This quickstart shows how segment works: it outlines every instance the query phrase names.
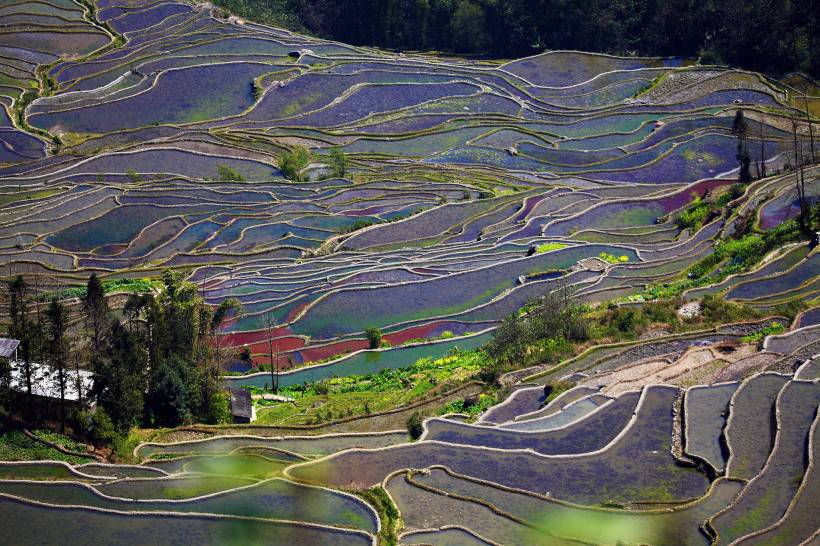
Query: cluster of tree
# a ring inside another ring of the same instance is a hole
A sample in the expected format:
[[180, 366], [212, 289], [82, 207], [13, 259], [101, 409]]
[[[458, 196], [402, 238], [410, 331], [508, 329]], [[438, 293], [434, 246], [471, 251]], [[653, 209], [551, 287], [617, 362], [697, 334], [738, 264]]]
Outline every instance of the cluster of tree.
[[399, 50], [435, 50], [503, 57], [528, 55], [548, 49], [572, 49], [622, 54], [703, 57], [705, 61], [728, 64], [776, 74], [799, 70], [816, 75], [820, 72], [817, 20], [819, 11], [814, 0], [705, 0], [642, 0], [638, 1], [558, 0], [217, 0], [217, 4], [238, 15], [358, 45], [369, 45]]
[[[805, 168], [816, 163], [818, 158], [815, 151], [814, 124], [808, 109], [808, 101], [805, 102], [805, 118], [791, 117], [792, 141], [792, 153], [787, 155], [783, 165], [785, 170], [795, 172], [795, 194], [800, 209], [797, 220], [801, 233], [809, 237], [813, 236], [811, 201], [807, 194], [806, 185]], [[739, 182], [744, 183], [751, 182], [753, 178], [751, 170], [752, 161], [749, 146], [752, 131], [742, 109], [738, 109], [733, 121], [732, 132], [737, 138], [737, 148], [736, 157], [739, 167]], [[765, 125], [757, 122], [758, 130], [756, 136], [760, 146], [759, 157], [754, 161], [757, 179], [767, 177], [767, 166]]]
[[[285, 178], [295, 182], [301, 182], [305, 181], [305, 174], [304, 170], [309, 166], [313, 158], [312, 154], [307, 148], [297, 145], [280, 157], [278, 162], [278, 166]], [[322, 158], [328, 167], [328, 174], [324, 176], [333, 176], [337, 178], [343, 178], [347, 174], [348, 164], [349, 164], [347, 156], [339, 148], [332, 148], [327, 156]]]
[[491, 340], [483, 347], [489, 358], [489, 364], [481, 371], [482, 379], [488, 382], [494, 382], [502, 369], [522, 367], [531, 355], [536, 355], [539, 359], [543, 357], [542, 349], [549, 351], [558, 344], [569, 342], [580, 342], [590, 338], [590, 325], [583, 313], [583, 307], [571, 300], [571, 288], [562, 286], [557, 289], [529, 302], [521, 311], [508, 315], [494, 332]]
[[[239, 302], [230, 299], [215, 307], [207, 305], [194, 284], [183, 281], [178, 273], [167, 271], [162, 276], [162, 287], [158, 294], [131, 294], [119, 316], [110, 310], [100, 281], [95, 274], [89, 278], [80, 313], [81, 320], [71, 320], [65, 305], [54, 297], [43, 311], [35, 295], [22, 276], [9, 283], [10, 336], [20, 340], [19, 371], [26, 384], [27, 408], [32, 406], [37, 364], [47, 364], [53, 372], [51, 379], [59, 389], [60, 422], [64, 430], [68, 417], [65, 393], [71, 381], [78, 381], [77, 390], [86, 400], [93, 399], [99, 404], [95, 423], [109, 422], [116, 434], [125, 434], [134, 425], [173, 426], [195, 420], [214, 423], [229, 420], [229, 399], [220, 386], [220, 363], [226, 358], [222, 330], [227, 319], [239, 309]], [[80, 380], [80, 368], [93, 370], [93, 383], [85, 393]], [[31, 419], [33, 415], [24, 409], [24, 418]]]

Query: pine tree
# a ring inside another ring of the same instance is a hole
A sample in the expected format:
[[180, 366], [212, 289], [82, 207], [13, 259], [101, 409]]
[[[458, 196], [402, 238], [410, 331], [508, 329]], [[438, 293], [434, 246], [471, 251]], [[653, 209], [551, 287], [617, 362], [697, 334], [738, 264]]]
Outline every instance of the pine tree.
[[59, 390], [60, 400], [60, 431], [65, 432], [66, 414], [66, 408], [65, 404], [67, 383], [68, 383], [67, 366], [69, 349], [66, 334], [68, 327], [68, 314], [63, 304], [55, 297], [51, 301], [47, 310], [48, 328], [48, 349], [49, 361], [52, 368], [52, 372], [56, 372], [54, 379]]
[[27, 401], [24, 411], [24, 418], [30, 419], [33, 400], [33, 385], [36, 380], [36, 371], [33, 363], [35, 352], [40, 346], [42, 332], [39, 320], [31, 320], [29, 309], [30, 298], [28, 285], [22, 276], [17, 276], [14, 280], [9, 282], [9, 316], [10, 320], [9, 333], [11, 337], [20, 341], [18, 353], [20, 359], [16, 364], [19, 368], [25, 382]]
[[[105, 350], [104, 346], [110, 321], [110, 312], [102, 284], [95, 273], [88, 278], [86, 294], [83, 299], [83, 306], [86, 328], [88, 332], [91, 370], [95, 373], [95, 382], [100, 376], [100, 364]], [[94, 391], [98, 395], [99, 389], [95, 384]]]
[[109, 341], [105, 347], [105, 357], [101, 359], [98, 382], [100, 404], [106, 411], [118, 432], [124, 435], [137, 422], [143, 412], [146, 381], [145, 373], [147, 356], [137, 335], [131, 332], [115, 319], [111, 325], [108, 337]]

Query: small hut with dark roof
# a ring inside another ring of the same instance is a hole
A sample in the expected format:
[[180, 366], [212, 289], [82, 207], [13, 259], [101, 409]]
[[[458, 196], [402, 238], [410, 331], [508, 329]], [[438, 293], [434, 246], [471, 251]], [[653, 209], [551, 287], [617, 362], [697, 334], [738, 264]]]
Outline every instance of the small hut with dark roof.
[[230, 387], [228, 389], [230, 396], [230, 406], [233, 422], [238, 424], [245, 423], [249, 423], [255, 420], [255, 409], [253, 405], [250, 391], [240, 388]]
[[18, 340], [6, 338], [0, 338], [0, 358], [3, 358], [11, 360], [16, 360], [16, 353], [18, 346], [20, 342]]

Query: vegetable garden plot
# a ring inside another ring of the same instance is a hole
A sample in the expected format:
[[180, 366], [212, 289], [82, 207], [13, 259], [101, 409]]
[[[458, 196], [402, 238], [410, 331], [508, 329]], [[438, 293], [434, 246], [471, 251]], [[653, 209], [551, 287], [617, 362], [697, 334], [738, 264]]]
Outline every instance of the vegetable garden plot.
[[137, 543], [145, 545], [161, 545], [193, 542], [199, 544], [227, 545], [255, 543], [288, 546], [310, 546], [316, 544], [330, 544], [370, 546], [374, 540], [372, 536], [363, 532], [296, 522], [277, 522], [222, 516], [146, 513], [140, 514], [115, 512], [89, 508], [64, 508], [23, 500], [8, 496], [0, 496], [0, 513], [5, 521], [36, 521], [38, 525], [24, 525], [14, 536], [20, 544], [52, 544], [78, 545], [87, 544], [89, 530], [93, 529], [94, 540], [104, 544], [125, 546]]
[[820, 400], [820, 383], [812, 382], [790, 381], [783, 388], [776, 402], [778, 429], [771, 454], [762, 470], [746, 485], [740, 496], [733, 504], [710, 520], [709, 525], [715, 530], [716, 544], [727, 544], [749, 533], [763, 529], [779, 520], [784, 514], [798, 489], [805, 472], [808, 459], [808, 444], [809, 434]]
[[719, 474], [723, 473], [725, 466], [726, 460], [721, 443], [722, 432], [726, 422], [726, 415], [730, 400], [738, 388], [740, 383], [727, 383], [719, 385], [691, 387], [685, 392], [683, 409], [685, 428], [684, 433], [686, 454], [704, 460]]
[[379, 483], [391, 473], [404, 468], [424, 468], [435, 465], [448, 465], [454, 472], [541, 494], [547, 493], [556, 498], [582, 504], [594, 504], [604, 502], [623, 502], [683, 500], [702, 496], [708, 488], [708, 479], [695, 469], [678, 466], [669, 451], [672, 431], [672, 404], [679, 391], [675, 388], [655, 386], [647, 390], [637, 416], [629, 427], [605, 449], [595, 453], [547, 457], [526, 451], [501, 450], [429, 441], [377, 450], [351, 450], [314, 462], [300, 464], [289, 468], [286, 474], [300, 480], [342, 486], [365, 487]]
[[[731, 502], [741, 490], [743, 482], [722, 479], [714, 483], [706, 495], [692, 502], [670, 508], [638, 510], [588, 509], [561, 503], [553, 499], [502, 488], [493, 484], [451, 474], [443, 468], [434, 468], [427, 471], [410, 475], [409, 482], [423, 489], [432, 488], [426, 495], [448, 494], [458, 499], [469, 500], [493, 507], [497, 510], [510, 515], [542, 531], [561, 536], [571, 537], [586, 543], [615, 544], [619, 540], [634, 544], [677, 545], [710, 544], [698, 527], [707, 518]], [[424, 504], [411, 509], [435, 518], [430, 505]], [[464, 520], [463, 525], [478, 530], [470, 521]]]

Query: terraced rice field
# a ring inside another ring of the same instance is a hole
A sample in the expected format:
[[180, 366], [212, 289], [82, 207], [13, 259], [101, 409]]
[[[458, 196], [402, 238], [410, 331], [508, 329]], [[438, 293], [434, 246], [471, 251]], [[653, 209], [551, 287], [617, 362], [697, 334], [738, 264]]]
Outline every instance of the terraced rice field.
[[[790, 122], [799, 91], [770, 77], [673, 58], [644, 58], [557, 51], [504, 63], [385, 52], [330, 42], [223, 16], [207, 4], [146, 0], [12, 0], [0, 10], [0, 276], [36, 275], [48, 290], [78, 285], [93, 272], [105, 280], [155, 278], [166, 268], [182, 272], [212, 305], [235, 297], [245, 310], [224, 329], [226, 347], [247, 347], [256, 362], [268, 365], [273, 344], [282, 387], [401, 368], [486, 344], [502, 319], [536, 297], [566, 285], [577, 302], [592, 304], [633, 299], [651, 285], [671, 281], [746, 225], [769, 230], [797, 216], [792, 174], [786, 172], [751, 184], [732, 200], [734, 214], [717, 214], [684, 229], [678, 221], [691, 203], [729, 191], [738, 177], [733, 119], [739, 107], [748, 113], [751, 158], [777, 173], [792, 161]], [[818, 385], [820, 253], [797, 242], [778, 249], [755, 268], [682, 293], [689, 301], [712, 295], [757, 307], [768, 319], [594, 348], [557, 366], [513, 373], [510, 381], [527, 383], [473, 422], [449, 415], [425, 420], [421, 439], [412, 442], [404, 430], [311, 435], [242, 428], [178, 441], [143, 443], [133, 451], [140, 466], [38, 462], [0, 463], [0, 520], [37, 523], [15, 526], [14, 544], [389, 544], [558, 544], [811, 544], [818, 539]], [[780, 303], [814, 301], [784, 335], [764, 335]], [[309, 149], [312, 159], [296, 177], [287, 178], [279, 159], [297, 145]], [[268, 387], [271, 374], [248, 368], [223, 379], [231, 387]], [[578, 385], [547, 403], [543, 385], [560, 378]], [[818, 201], [817, 167], [807, 168], [808, 200]], [[366, 335], [369, 328], [380, 328], [385, 346], [372, 349]], [[330, 151], [344, 153], [346, 171], [335, 170]], [[391, 515], [373, 499], [385, 498], [397, 511]]]

